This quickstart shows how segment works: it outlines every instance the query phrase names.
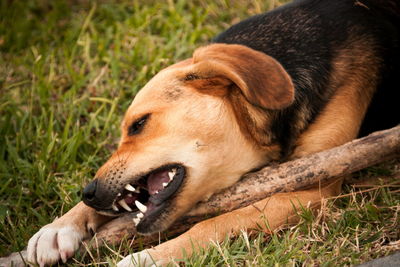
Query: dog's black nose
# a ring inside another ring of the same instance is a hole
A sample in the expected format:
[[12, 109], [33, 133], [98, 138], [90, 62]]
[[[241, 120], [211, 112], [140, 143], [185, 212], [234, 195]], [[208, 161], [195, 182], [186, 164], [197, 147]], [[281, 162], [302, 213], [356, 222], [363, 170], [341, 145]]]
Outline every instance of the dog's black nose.
[[82, 199], [85, 204], [97, 210], [101, 210], [110, 209], [113, 202], [115, 200], [116, 194], [108, 185], [108, 183], [105, 183], [103, 179], [95, 179], [87, 185], [84, 189]]
[[86, 186], [83, 191], [83, 200], [86, 202], [92, 202], [95, 198], [95, 192], [96, 194], [98, 180], [96, 179], [95, 179]]

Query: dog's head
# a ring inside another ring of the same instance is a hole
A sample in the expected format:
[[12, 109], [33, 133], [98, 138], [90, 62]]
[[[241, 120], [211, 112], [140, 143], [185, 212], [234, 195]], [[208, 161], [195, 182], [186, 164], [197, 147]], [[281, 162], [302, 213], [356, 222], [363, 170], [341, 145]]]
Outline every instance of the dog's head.
[[198, 202], [207, 198], [214, 193], [233, 184], [245, 173], [266, 163], [279, 153], [278, 147], [272, 144], [268, 128], [270, 119], [267, 111], [282, 109], [290, 105], [294, 98], [294, 89], [288, 74], [276, 60], [262, 53], [240, 45], [214, 44], [196, 50], [193, 57], [162, 70], [138, 93], [126, 113], [122, 123], [122, 136], [118, 149], [96, 174], [96, 179], [84, 189], [84, 202], [104, 214], [118, 215], [124, 212], [136, 212], [137, 230], [142, 233], [150, 233], [166, 229], [171, 223], [188, 211]]

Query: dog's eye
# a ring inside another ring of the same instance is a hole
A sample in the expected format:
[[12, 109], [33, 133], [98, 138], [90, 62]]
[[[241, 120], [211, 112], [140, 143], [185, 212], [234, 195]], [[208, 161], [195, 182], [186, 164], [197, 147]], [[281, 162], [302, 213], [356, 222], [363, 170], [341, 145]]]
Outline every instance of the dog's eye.
[[150, 114], [147, 114], [145, 115], [133, 123], [128, 129], [128, 135], [130, 136], [135, 135], [140, 133], [144, 126]]

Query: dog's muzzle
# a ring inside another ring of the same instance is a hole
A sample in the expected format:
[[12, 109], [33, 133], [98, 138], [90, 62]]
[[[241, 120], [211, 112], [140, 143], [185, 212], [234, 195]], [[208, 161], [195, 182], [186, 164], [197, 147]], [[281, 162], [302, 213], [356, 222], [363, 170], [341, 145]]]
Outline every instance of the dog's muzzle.
[[118, 216], [127, 212], [136, 214], [134, 221], [137, 226], [141, 222], [146, 222], [146, 225], [157, 218], [171, 203], [171, 201], [178, 192], [186, 175], [186, 168], [181, 164], [169, 164], [155, 169], [144, 175], [136, 176], [130, 179], [125, 179], [125, 181], [119, 180], [113, 183], [109, 182], [105, 178], [95, 179], [86, 186], [83, 191], [83, 202], [87, 205], [97, 210], [99, 213], [110, 216]]

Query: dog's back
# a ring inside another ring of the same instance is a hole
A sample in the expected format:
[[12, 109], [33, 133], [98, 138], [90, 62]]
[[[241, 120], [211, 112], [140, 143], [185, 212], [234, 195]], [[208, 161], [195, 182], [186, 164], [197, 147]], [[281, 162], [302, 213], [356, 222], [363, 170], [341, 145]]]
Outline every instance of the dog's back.
[[[317, 117], [342, 85], [356, 79], [361, 81], [356, 86], [372, 88], [357, 88], [359, 94], [375, 94], [367, 90], [377, 91], [360, 131], [361, 135], [377, 130], [391, 127], [398, 123], [397, 90], [396, 80], [400, 73], [400, 6], [398, 2], [373, 0], [369, 1], [337, 0], [305, 0], [295, 2], [272, 11], [252, 17], [232, 27], [215, 38], [213, 42], [241, 44], [265, 53], [277, 59], [292, 77], [296, 90], [296, 100], [295, 104], [276, 115], [276, 122], [273, 128], [278, 143], [287, 148], [283, 153], [290, 154], [296, 139]], [[365, 101], [370, 102], [367, 96]]]

